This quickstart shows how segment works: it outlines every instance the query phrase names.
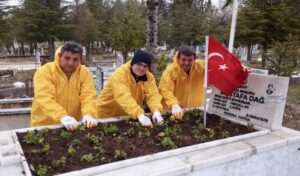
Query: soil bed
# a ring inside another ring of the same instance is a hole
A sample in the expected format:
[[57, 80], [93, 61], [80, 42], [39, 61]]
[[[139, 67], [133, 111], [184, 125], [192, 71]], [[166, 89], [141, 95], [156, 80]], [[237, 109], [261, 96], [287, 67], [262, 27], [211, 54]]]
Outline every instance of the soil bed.
[[16, 133], [23, 149], [24, 153], [33, 175], [51, 175], [68, 172], [81, 169], [127, 159], [155, 153], [168, 150], [192, 145], [215, 140], [239, 135], [249, 133], [255, 131], [252, 125], [245, 126], [228, 121], [215, 115], [208, 114], [207, 119], [207, 127], [203, 127], [203, 113], [198, 110], [192, 110], [185, 113], [183, 120], [175, 120], [168, 114], [165, 115], [165, 121], [163, 125], [154, 124], [154, 128], [147, 128], [143, 127], [136, 121], [129, 120], [110, 123], [102, 123], [93, 129], [88, 129], [81, 126], [76, 132], [69, 132], [62, 128], [50, 130], [46, 128], [39, 131], [35, 130], [31, 132], [23, 133]]

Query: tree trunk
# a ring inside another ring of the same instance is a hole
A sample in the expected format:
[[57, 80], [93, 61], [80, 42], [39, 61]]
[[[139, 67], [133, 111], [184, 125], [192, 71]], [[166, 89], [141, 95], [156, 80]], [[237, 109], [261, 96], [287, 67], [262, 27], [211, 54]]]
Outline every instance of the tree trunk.
[[49, 59], [52, 61], [54, 61], [54, 54], [55, 52], [54, 41], [53, 37], [49, 37], [48, 40], [49, 54]]
[[33, 43], [30, 43], [30, 54], [32, 57], [34, 48], [33, 46]]
[[262, 60], [261, 65], [264, 70], [266, 63], [266, 61], [265, 55], [267, 52], [267, 44], [263, 44], [263, 51], [265, 54], [262, 55]]
[[21, 47], [20, 50], [21, 51], [20, 54], [21, 56], [25, 56], [24, 42], [22, 42], [24, 41], [20, 42]]
[[90, 42], [86, 42], [86, 58], [85, 62], [87, 62], [84, 64], [90, 63], [91, 49], [91, 43]]
[[247, 61], [249, 61], [250, 63], [252, 56], [252, 51], [251, 53], [252, 49], [252, 45], [249, 43], [248, 42], [247, 51]]
[[147, 0], [147, 28], [146, 47], [147, 51], [152, 55], [151, 71], [156, 77], [157, 75], [157, 64], [158, 60], [157, 45], [157, 22], [158, 4], [158, 0]]

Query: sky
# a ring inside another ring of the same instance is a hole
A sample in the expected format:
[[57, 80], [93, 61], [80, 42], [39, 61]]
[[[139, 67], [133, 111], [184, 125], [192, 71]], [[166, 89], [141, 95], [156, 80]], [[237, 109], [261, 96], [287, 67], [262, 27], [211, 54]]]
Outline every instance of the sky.
[[[8, 5], [16, 5], [20, 4], [23, 0], [7, 0], [9, 1], [5, 4]], [[218, 7], [219, 5], [219, 1], [221, 0], [212, 0], [212, 4], [213, 4]]]

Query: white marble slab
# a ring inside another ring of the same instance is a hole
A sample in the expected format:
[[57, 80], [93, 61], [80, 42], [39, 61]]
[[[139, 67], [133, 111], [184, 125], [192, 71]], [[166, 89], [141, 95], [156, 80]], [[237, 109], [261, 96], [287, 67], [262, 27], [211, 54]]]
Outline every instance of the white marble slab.
[[190, 173], [184, 176], [299, 176], [300, 154], [298, 148], [300, 144], [299, 143], [288, 146], [278, 148], [257, 154], [256, 154], [220, 164], [219, 164]]
[[5, 167], [0, 166], [0, 176], [24, 176], [23, 172], [23, 168], [21, 164], [14, 164], [16, 165], [4, 166]]
[[4, 132], [0, 132], [0, 146], [8, 145], [10, 144], [14, 144], [14, 140], [12, 136], [12, 132], [10, 131], [2, 131]]
[[126, 176], [174, 176], [186, 174], [190, 172], [191, 170], [191, 165], [183, 162], [183, 161], [178, 158], [174, 157], [169, 157], [171, 158], [160, 159], [162, 160], [157, 160], [146, 163], [140, 164], [133, 166], [128, 167], [121, 169], [119, 169], [112, 171], [100, 174], [94, 175], [97, 176], [115, 176], [119, 175]]
[[272, 131], [271, 134], [275, 136], [280, 137], [284, 139], [287, 139], [288, 145], [294, 144], [295, 143], [299, 143], [300, 141], [300, 132], [298, 131], [283, 127], [282, 126], [281, 130]]
[[275, 149], [280, 147], [287, 146], [287, 144], [288, 140], [274, 135], [269, 135], [261, 136], [256, 138], [248, 139], [244, 140], [244, 142], [254, 147], [255, 151], [253, 152], [258, 153], [264, 152], [266, 151]]
[[206, 149], [200, 150], [179, 156], [186, 160], [186, 162], [191, 164], [193, 167], [193, 171], [201, 170], [201, 169], [226, 162], [227, 162], [238, 159], [239, 158], [250, 156], [253, 152], [253, 148], [249, 145], [243, 142], [239, 141], [238, 142], [234, 142], [232, 143], [219, 146]]

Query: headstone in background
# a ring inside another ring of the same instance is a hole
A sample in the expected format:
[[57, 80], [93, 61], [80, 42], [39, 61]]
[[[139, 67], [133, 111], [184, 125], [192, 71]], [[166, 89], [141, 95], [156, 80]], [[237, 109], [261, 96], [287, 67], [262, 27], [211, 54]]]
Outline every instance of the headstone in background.
[[223, 116], [250, 123], [266, 128], [274, 130], [279, 129], [282, 125], [282, 121], [286, 100], [288, 88], [289, 78], [287, 77], [272, 76], [268, 75], [250, 74], [247, 80], [247, 83], [243, 85], [235, 91], [233, 93], [231, 96], [226, 96], [221, 93], [218, 89], [213, 87], [212, 90], [211, 98], [209, 103], [208, 112], [214, 113], [218, 115]]
[[268, 74], [268, 70], [265, 69], [261, 69], [251, 68], [251, 72], [257, 74], [269, 75]]
[[41, 57], [40, 52], [38, 49], [36, 52], [36, 69], [40, 67], [41, 65]]
[[111, 75], [117, 68], [111, 67], [105, 67], [97, 66], [96, 71], [96, 76], [94, 82], [95, 80], [95, 85], [97, 93], [97, 95], [99, 94], [108, 81], [108, 80]]
[[117, 52], [116, 57], [116, 62], [117, 60], [116, 67], [120, 67], [123, 63], [124, 61], [123, 54], [122, 56], [121, 52]]

